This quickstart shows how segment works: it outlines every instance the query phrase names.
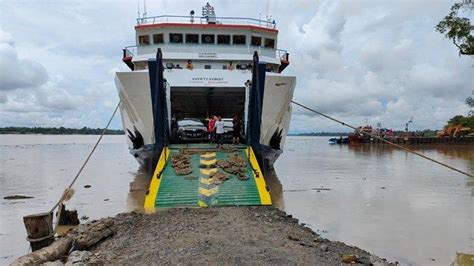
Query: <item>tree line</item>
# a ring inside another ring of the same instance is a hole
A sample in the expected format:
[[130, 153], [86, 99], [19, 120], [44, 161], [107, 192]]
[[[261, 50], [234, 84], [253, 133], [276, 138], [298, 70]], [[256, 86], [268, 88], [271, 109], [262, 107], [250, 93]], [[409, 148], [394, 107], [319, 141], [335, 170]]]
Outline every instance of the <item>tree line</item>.
[[[0, 130], [0, 134], [38, 134], [61, 135], [100, 135], [104, 129], [98, 128], [92, 128], [84, 127], [79, 129], [75, 128], [70, 128], [58, 127], [60, 128], [52, 127], [2, 127]], [[108, 129], [105, 134], [110, 135], [123, 135], [125, 131], [121, 130]]]
[[[341, 132], [308, 132], [304, 133], [288, 134], [290, 136], [323, 136], [327, 137], [346, 136], [353, 133]], [[425, 130], [421, 130], [411, 131], [415, 136], [432, 137], [436, 136], [438, 131], [439, 130], [426, 129]], [[393, 131], [395, 137], [396, 136], [405, 136], [407, 132], [400, 130], [395, 130], [397, 131]]]
[[288, 136], [332, 136], [346, 136], [350, 133], [340, 132], [306, 132], [304, 133], [289, 133]]

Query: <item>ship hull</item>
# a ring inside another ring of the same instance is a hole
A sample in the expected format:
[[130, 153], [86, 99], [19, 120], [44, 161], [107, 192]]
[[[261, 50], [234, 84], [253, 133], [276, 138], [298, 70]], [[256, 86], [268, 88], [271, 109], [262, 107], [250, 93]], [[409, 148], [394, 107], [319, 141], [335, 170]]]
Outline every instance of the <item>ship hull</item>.
[[[119, 96], [122, 102], [120, 109], [123, 128], [127, 135], [127, 142], [130, 152], [137, 160], [143, 169], [151, 171], [154, 164], [154, 149], [155, 137], [149, 74], [147, 70], [128, 72], [117, 72], [115, 81]], [[292, 109], [291, 102], [296, 82], [296, 77], [273, 74], [266, 76], [263, 101], [260, 141], [261, 147], [261, 153], [264, 159], [263, 167], [267, 169], [272, 168], [274, 163], [282, 153], [289, 128]], [[228, 106], [237, 88], [241, 88], [245, 104], [244, 126], [247, 114], [249, 87], [244, 86], [245, 81], [251, 79], [251, 72], [242, 72], [228, 73], [231, 71], [216, 72], [211, 75], [219, 77], [219, 81], [226, 81], [216, 84], [196, 83], [197, 78], [189, 77], [191, 73], [197, 77], [206, 72], [180, 70], [173, 73], [169, 72], [164, 74], [167, 81], [166, 89], [168, 114], [171, 114], [171, 105], [182, 99], [183, 105], [191, 99], [185, 95], [179, 95], [172, 100], [170, 95], [172, 91], [190, 87], [192, 91], [198, 91], [203, 88], [211, 87], [220, 89], [223, 98], [221, 102]], [[219, 114], [219, 109], [214, 108], [215, 113]], [[186, 80], [190, 80], [189, 84], [183, 84]], [[173, 120], [169, 116], [168, 121]]]

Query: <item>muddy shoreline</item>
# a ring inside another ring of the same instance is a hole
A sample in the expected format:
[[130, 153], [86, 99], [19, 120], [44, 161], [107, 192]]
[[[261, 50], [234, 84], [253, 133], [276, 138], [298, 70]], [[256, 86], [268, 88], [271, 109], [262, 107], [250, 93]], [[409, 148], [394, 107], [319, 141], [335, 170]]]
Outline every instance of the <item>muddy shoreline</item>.
[[106, 238], [86, 251], [76, 251], [56, 262], [114, 264], [151, 264], [159, 262], [161, 264], [215, 264], [219, 263], [234, 264], [294, 264], [341, 265], [346, 261], [366, 265], [391, 265], [387, 261], [358, 248], [322, 238], [310, 229], [300, 224], [297, 219], [276, 208], [259, 206], [261, 207], [229, 207], [168, 209], [149, 215], [135, 212], [119, 214], [113, 218], [113, 224], [108, 229], [113, 230], [113, 235]]

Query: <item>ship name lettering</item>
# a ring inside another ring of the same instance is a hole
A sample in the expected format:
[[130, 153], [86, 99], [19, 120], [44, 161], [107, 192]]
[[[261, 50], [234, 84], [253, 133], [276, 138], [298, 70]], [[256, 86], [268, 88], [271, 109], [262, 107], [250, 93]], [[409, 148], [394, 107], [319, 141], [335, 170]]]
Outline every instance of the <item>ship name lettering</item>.
[[195, 81], [223, 81], [223, 78], [211, 77], [213, 78], [201, 77], [193, 77], [192, 80]]

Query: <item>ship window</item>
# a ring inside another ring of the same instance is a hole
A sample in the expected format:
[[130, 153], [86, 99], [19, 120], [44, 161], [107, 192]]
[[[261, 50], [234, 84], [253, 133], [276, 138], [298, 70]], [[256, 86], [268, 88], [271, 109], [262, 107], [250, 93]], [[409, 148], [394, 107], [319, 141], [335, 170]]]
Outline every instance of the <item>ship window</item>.
[[204, 68], [207, 69], [211, 69], [211, 65], [205, 65]]
[[150, 40], [149, 35], [141, 35], [143, 36], [139, 36], [139, 45], [148, 45], [150, 44]]
[[182, 43], [183, 41], [183, 34], [179, 33], [171, 33], [169, 34], [170, 38], [170, 43]]
[[275, 40], [273, 39], [265, 38], [265, 40], [264, 47], [273, 48], [275, 47]]
[[261, 42], [262, 38], [261, 37], [253, 36], [251, 38], [251, 45], [256, 46], [261, 46]]
[[215, 42], [215, 35], [206, 34], [202, 34], [201, 37], [201, 43], [208, 44], [214, 44]]
[[217, 35], [217, 43], [220, 44], [230, 44], [230, 35]]
[[186, 43], [199, 43], [199, 35], [197, 34], [186, 34]]
[[233, 44], [246, 44], [246, 36], [244, 35], [233, 35]]
[[154, 34], [153, 37], [153, 42], [154, 44], [163, 43], [164, 41], [163, 34]]

